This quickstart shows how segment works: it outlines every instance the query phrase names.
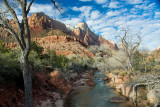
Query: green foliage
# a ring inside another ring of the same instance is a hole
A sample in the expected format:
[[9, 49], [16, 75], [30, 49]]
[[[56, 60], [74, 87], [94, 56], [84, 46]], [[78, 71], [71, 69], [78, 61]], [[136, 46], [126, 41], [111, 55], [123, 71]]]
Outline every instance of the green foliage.
[[45, 69], [45, 65], [46, 65], [44, 61], [44, 59], [42, 59], [40, 55], [35, 51], [31, 50], [30, 54], [29, 55], [29, 62], [32, 70], [44, 70]]
[[46, 65], [45, 59], [43, 58], [45, 58], [44, 55], [42, 55], [44, 48], [40, 46], [39, 47], [35, 41], [31, 41], [31, 50], [29, 55], [29, 59], [30, 65], [33, 71], [36, 70], [44, 70]]
[[141, 69], [141, 61], [143, 57], [141, 53], [137, 51], [136, 53], [135, 51], [134, 58], [134, 63], [133, 61], [134, 70], [136, 71]]
[[[18, 60], [18, 56], [13, 52], [10, 52], [6, 53], [0, 53], [0, 85], [16, 84], [17, 82], [17, 84], [20, 83], [22, 79], [23, 79], [21, 70], [20, 63]], [[21, 84], [23, 84], [22, 82]]]
[[72, 57], [70, 60], [69, 69], [76, 71], [74, 72], [79, 72], [87, 69], [91, 67], [90, 64], [91, 62], [92, 64], [92, 60], [89, 60], [89, 59], [85, 57], [75, 56], [76, 57]]
[[43, 47], [36, 45], [38, 44], [34, 41], [31, 41], [31, 50], [35, 51], [35, 53], [36, 51], [38, 55], [41, 55], [44, 49], [43, 48]]
[[10, 49], [9, 49], [4, 45], [2, 41], [0, 41], [0, 52], [5, 53], [10, 51]]
[[67, 70], [69, 63], [69, 59], [67, 58], [63, 55], [58, 55], [60, 56], [56, 55], [56, 54], [55, 50], [51, 50], [53, 51], [48, 51], [48, 65], [51, 66], [52, 69], [59, 68], [62, 72], [67, 71]]
[[119, 76], [122, 76], [123, 77], [127, 75], [127, 72], [125, 71], [121, 71], [120, 73], [119, 71]]

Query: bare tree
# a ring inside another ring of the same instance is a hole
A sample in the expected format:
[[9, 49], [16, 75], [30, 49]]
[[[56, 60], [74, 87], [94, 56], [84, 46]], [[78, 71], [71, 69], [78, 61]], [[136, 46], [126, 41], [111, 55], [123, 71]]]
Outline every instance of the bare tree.
[[[30, 52], [31, 44], [31, 39], [30, 30], [29, 28], [27, 16], [28, 16], [30, 9], [34, 1], [35, 0], [32, 0], [29, 2], [26, 0], [0, 0], [0, 3], [5, 6], [5, 9], [1, 11], [0, 12], [0, 27], [4, 28], [6, 30], [12, 35], [15, 37], [20, 47], [21, 51], [21, 55], [20, 62], [22, 66], [23, 72], [24, 85], [25, 91], [25, 106], [27, 107], [31, 107], [33, 106], [32, 101], [32, 81], [31, 72], [29, 68], [29, 64], [28, 57]], [[18, 6], [20, 6], [22, 16], [22, 20], [20, 21], [19, 21], [15, 8]], [[16, 28], [17, 30], [11, 25], [9, 20], [7, 18], [7, 14], [11, 15], [13, 18], [16, 24]], [[55, 7], [60, 11], [61, 7], [60, 9], [56, 4], [55, 1], [51, 0], [51, 2], [53, 2]], [[29, 4], [27, 5], [28, 2]]]
[[134, 59], [133, 58], [133, 57], [137, 50], [141, 42], [141, 38], [138, 33], [136, 34], [131, 34], [130, 35], [129, 30], [123, 29], [122, 31], [124, 32], [123, 36], [118, 35], [119, 38], [122, 46], [122, 49], [125, 53], [127, 57], [128, 67], [127, 69], [133, 71], [133, 63], [132, 63]]

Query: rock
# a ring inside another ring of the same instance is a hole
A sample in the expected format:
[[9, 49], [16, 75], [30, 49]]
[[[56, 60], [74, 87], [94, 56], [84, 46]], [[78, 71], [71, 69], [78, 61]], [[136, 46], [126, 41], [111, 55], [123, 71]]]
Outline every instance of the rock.
[[55, 107], [63, 107], [63, 100], [57, 100], [55, 103]]
[[105, 83], [108, 83], [112, 80], [110, 78], [106, 76], [103, 80], [104, 80]]
[[67, 30], [66, 25], [61, 22], [57, 20], [53, 19], [41, 12], [39, 13], [35, 13], [31, 15], [28, 19], [28, 23], [30, 28], [33, 29], [43, 29], [52, 28], [59, 29], [65, 32], [67, 32]]
[[49, 79], [50, 84], [56, 88], [57, 89], [61, 91], [65, 94], [68, 94], [72, 89], [72, 87], [70, 83], [66, 81], [58, 70], [56, 70], [50, 73], [50, 81]]
[[[68, 35], [67, 36], [61, 35], [57, 36], [53, 35], [55, 36], [50, 35], [52, 36], [49, 35], [49, 36], [38, 38], [36, 38], [32, 39], [38, 43], [38, 44], [44, 48], [44, 53], [48, 52], [47, 51], [47, 49], [48, 49], [52, 50], [55, 49], [57, 55], [66, 55], [64, 56], [70, 55], [72, 54], [73, 56], [74, 52], [80, 53], [79, 54], [81, 55], [86, 57], [86, 56], [90, 57], [94, 57], [95, 55], [87, 49], [85, 44], [79, 40], [77, 39], [73, 39], [76, 38]], [[57, 31], [56, 29], [55, 31]], [[77, 49], [78, 47], [78, 51]]]
[[86, 79], [79, 79], [81, 80], [78, 80], [72, 84], [74, 84], [74, 86], [85, 86], [86, 84]]
[[52, 100], [47, 100], [45, 101], [41, 101], [40, 100], [41, 104], [40, 106], [35, 106], [38, 107], [53, 107], [53, 105], [51, 101]]
[[81, 77], [86, 79], [90, 76], [89, 75], [88, 73], [84, 73], [80, 75], [83, 76]]
[[122, 94], [123, 95], [129, 98], [130, 94], [131, 94], [132, 88], [131, 86], [127, 86], [126, 84], [121, 84], [121, 87], [120, 87]]
[[155, 89], [150, 90], [147, 94], [147, 99], [150, 103], [154, 104], [159, 102], [159, 97], [160, 97], [158, 93]]
[[95, 86], [96, 85], [95, 81], [91, 80], [87, 80], [86, 83], [90, 86]]
[[72, 35], [74, 35], [81, 40], [87, 45], [96, 45], [105, 44], [112, 48], [112, 49], [116, 49], [115, 48], [114, 44], [113, 44], [101, 36], [97, 35], [93, 32], [92, 32], [86, 23], [82, 22], [78, 23], [75, 27], [75, 28], [72, 29]]
[[143, 100], [142, 102], [141, 100], [142, 105], [147, 106], [148, 105], [148, 101], [147, 100]]
[[76, 73], [70, 73], [70, 77], [69, 75], [70, 80], [74, 81], [78, 79], [79, 77], [80, 76]]
[[55, 100], [60, 100], [60, 96], [59, 93], [57, 93], [53, 92], [53, 96]]
[[112, 103], [122, 103], [126, 101], [127, 100], [123, 97], [116, 97], [118, 96], [111, 98], [110, 101]]
[[123, 77], [119, 76], [118, 75], [115, 79], [115, 83], [117, 84], [121, 84], [123, 81]]

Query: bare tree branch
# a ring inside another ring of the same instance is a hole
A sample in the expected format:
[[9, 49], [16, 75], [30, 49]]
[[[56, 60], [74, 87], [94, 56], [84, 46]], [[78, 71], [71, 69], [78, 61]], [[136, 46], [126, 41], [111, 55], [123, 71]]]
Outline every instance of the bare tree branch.
[[54, 5], [57, 10], [61, 13], [62, 8], [57, 6], [55, 1], [51, 0], [51, 3], [52, 1]]
[[32, 0], [28, 6], [27, 10], [27, 14], [28, 14], [32, 5], [34, 1], [35, 0]]

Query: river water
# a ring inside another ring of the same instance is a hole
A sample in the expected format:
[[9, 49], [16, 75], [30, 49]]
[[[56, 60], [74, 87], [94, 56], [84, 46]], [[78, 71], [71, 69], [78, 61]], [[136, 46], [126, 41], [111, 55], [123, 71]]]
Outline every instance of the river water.
[[95, 77], [94, 81], [96, 82], [96, 86], [95, 86], [92, 88], [88, 90], [84, 91], [72, 96], [70, 99], [68, 107], [121, 107], [120, 104], [112, 103], [109, 102], [110, 98], [111, 98], [117, 95], [114, 91], [114, 90], [109, 87], [110, 86], [105, 85], [103, 79], [105, 76], [103, 72], [97, 72], [95, 73]]

